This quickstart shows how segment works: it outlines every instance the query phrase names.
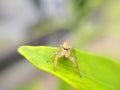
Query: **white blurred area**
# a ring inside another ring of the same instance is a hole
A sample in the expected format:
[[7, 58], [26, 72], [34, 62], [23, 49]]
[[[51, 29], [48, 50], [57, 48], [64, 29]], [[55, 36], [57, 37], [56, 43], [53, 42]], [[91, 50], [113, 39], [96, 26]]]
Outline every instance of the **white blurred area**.
[[25, 37], [26, 32], [26, 28], [27, 30], [29, 26], [30, 27], [35, 24], [38, 20], [39, 16], [40, 17], [39, 13], [36, 8], [34, 4], [33, 5], [33, 0], [0, 0], [0, 35], [1, 33], [0, 37], [7, 39], [8, 39], [14, 42], [14, 41], [17, 42]]
[[43, 22], [42, 21], [47, 18], [52, 19], [53, 19], [53, 21], [58, 23], [62, 21], [63, 22], [70, 18], [71, 18], [69, 10], [68, 10], [70, 6], [70, 1], [72, 0], [65, 0], [67, 1], [61, 0], [0, 0], [0, 50], [1, 48], [0, 52], [2, 52], [2, 53], [7, 49], [8, 49], [13, 46], [13, 47], [18, 45], [26, 41], [27, 41], [28, 35], [28, 33], [31, 27], [35, 25], [39, 22]]
[[[22, 38], [23, 39], [25, 35], [27, 29], [35, 24], [39, 21], [43, 19], [45, 17], [41, 15], [46, 15], [46, 17], [50, 17], [56, 19], [61, 19], [59, 20], [63, 19], [63, 20], [68, 17], [68, 15], [66, 9], [67, 8], [64, 2], [64, 0], [0, 0], [0, 35], [1, 33], [0, 37], [5, 38], [5, 37], [14, 41], [15, 39], [15, 42]], [[35, 4], [36, 2], [39, 6], [37, 8], [37, 5]]]
[[60, 19], [65, 20], [69, 18], [70, 18], [70, 14], [68, 13], [71, 13], [66, 10], [71, 7], [70, 5], [70, 1], [72, 0], [65, 0], [67, 1], [63, 0], [43, 0], [43, 4], [45, 7], [44, 8], [45, 12], [48, 17], [52, 18], [57, 21], [58, 20], [62, 20]]

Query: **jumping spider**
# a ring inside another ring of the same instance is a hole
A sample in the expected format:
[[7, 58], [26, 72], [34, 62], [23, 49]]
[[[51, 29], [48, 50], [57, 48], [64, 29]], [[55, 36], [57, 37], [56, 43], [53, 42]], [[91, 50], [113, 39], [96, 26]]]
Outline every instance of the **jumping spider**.
[[[68, 42], [64, 42], [64, 43], [60, 45], [59, 49], [55, 50], [54, 53], [51, 54], [50, 58], [55, 55], [54, 68], [55, 71], [56, 69], [57, 63], [59, 59], [59, 58], [63, 57], [67, 58], [72, 61], [76, 69], [76, 70], [80, 75], [80, 76], [81, 78], [81, 74], [80, 74], [78, 65], [77, 61], [73, 54], [75, 53], [74, 50]], [[47, 62], [49, 60], [48, 58]]]

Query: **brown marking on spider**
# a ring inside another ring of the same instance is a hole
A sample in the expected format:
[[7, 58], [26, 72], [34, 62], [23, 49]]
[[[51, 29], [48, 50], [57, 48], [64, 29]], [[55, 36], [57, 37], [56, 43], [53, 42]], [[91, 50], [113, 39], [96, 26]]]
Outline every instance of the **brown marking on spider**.
[[[56, 70], [57, 63], [59, 59], [59, 58], [63, 57], [67, 58], [71, 61], [73, 62], [74, 66], [76, 69], [77, 73], [79, 73], [81, 78], [81, 74], [80, 74], [78, 64], [76, 59], [74, 55], [73, 57], [74, 52], [75, 54], [74, 50], [68, 42], [64, 42], [63, 45], [62, 43], [58, 49], [54, 51], [55, 52], [51, 54], [50, 58], [55, 55], [54, 68], [55, 72]], [[50, 59], [46, 60], [49, 61], [49, 60]]]

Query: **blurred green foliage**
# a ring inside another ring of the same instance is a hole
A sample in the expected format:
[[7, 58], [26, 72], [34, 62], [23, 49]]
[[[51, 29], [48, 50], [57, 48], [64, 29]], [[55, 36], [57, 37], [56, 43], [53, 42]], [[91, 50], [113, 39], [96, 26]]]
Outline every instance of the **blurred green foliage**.
[[36, 80], [38, 81], [26, 82], [28, 83], [23, 83], [12, 89], [13, 90], [41, 90], [42, 88], [41, 83], [40, 85], [40, 81]]
[[[73, 12], [75, 16], [75, 21], [76, 23], [74, 24], [77, 24], [84, 19], [86, 19], [84, 17], [88, 16], [90, 12], [94, 10], [98, 7], [103, 4], [104, 0], [73, 0], [73, 5], [74, 9], [73, 7]], [[82, 19], [82, 20], [81, 21], [81, 19]]]

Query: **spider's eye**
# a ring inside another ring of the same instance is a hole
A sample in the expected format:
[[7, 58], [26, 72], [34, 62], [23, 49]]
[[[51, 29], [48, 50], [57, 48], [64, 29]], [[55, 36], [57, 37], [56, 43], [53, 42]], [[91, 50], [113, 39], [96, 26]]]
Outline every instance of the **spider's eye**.
[[69, 50], [69, 48], [64, 48], [64, 50]]

